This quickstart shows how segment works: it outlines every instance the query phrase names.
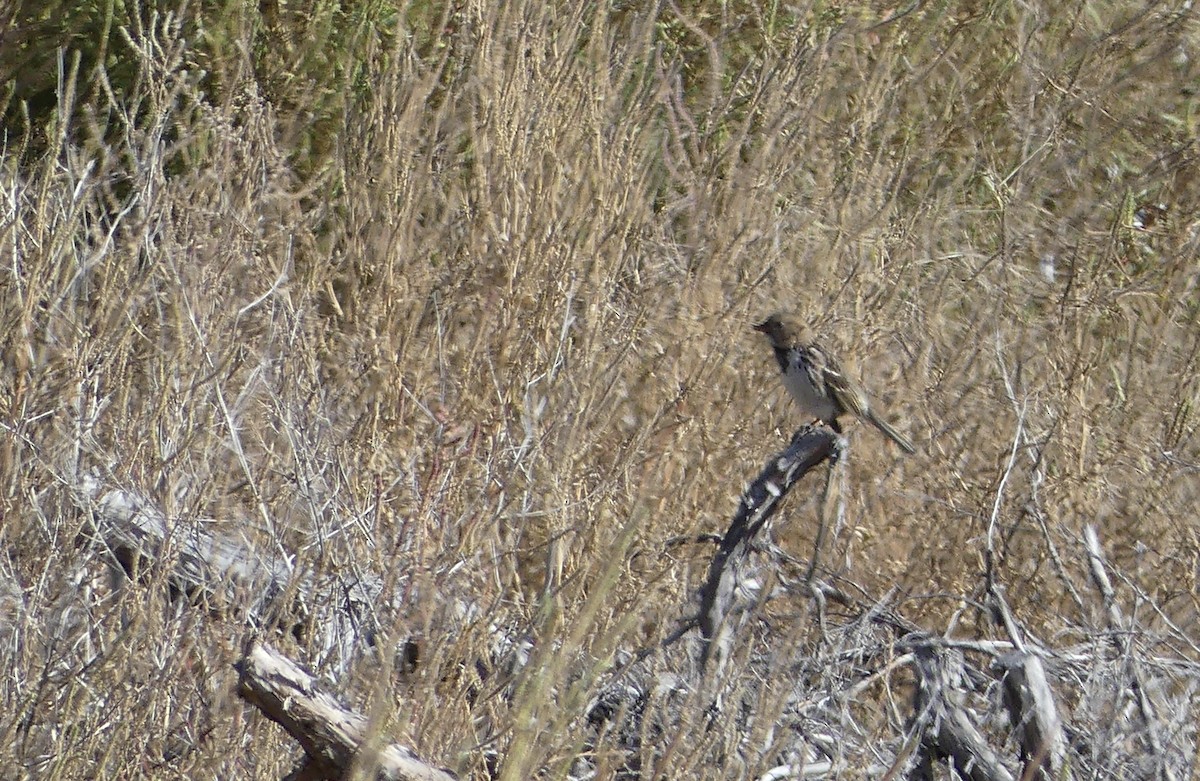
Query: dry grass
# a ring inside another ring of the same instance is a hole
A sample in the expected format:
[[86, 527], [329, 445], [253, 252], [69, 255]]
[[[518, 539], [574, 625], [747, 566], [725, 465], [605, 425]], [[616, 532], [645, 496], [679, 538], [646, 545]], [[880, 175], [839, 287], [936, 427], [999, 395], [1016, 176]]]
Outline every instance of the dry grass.
[[[869, 429], [853, 428], [844, 526], [824, 551], [825, 573], [877, 594], [898, 587], [898, 609], [937, 633], [994, 634], [978, 604], [989, 537], [1016, 613], [1046, 638], [1078, 639], [1099, 625], [1080, 561], [1079, 528], [1096, 523], [1125, 585], [1186, 628], [1196, 621], [1198, 205], [1196, 19], [1183, 3], [973, 4], [850, 13], [835, 6], [660, 9], [659, 15], [524, 3], [466, 4], [422, 22], [358, 20], [360, 35], [292, 74], [268, 23], [236, 25], [222, 61], [166, 16], [131, 25], [109, 45], [140, 75], [129, 93], [110, 99], [100, 72], [65, 67], [56, 119], [9, 136], [1, 170], [0, 373], [0, 569], [4, 575], [2, 764], [39, 777], [278, 777], [289, 764], [274, 728], [244, 714], [228, 688], [241, 629], [176, 609], [156, 582], [112, 591], [101, 551], [84, 541], [72, 490], [85, 471], [152, 497], [172, 519], [239, 531], [311, 573], [376, 572], [409, 601], [389, 631], [422, 634], [438, 661], [421, 679], [391, 686], [363, 666], [343, 690], [399, 703], [389, 729], [466, 777], [481, 777], [479, 718], [489, 709], [508, 778], [567, 768], [579, 738], [568, 727], [593, 681], [546, 652], [514, 702], [467, 704], [451, 660], [471, 658], [491, 634], [484, 620], [445, 636], [459, 598], [539, 640], [595, 654], [597, 669], [614, 647], [658, 636], [701, 578], [707, 549], [659, 553], [673, 534], [723, 531], [740, 487], [798, 423], [751, 321], [777, 307], [817, 320], [921, 451], [906, 459]], [[782, 542], [798, 557], [810, 554], [817, 504], [793, 499]], [[329, 45], [304, 18], [275, 20], [300, 49]], [[673, 767], [675, 778], [721, 773], [697, 761]], [[1147, 206], [1163, 203], [1167, 213], [1146, 226]]]

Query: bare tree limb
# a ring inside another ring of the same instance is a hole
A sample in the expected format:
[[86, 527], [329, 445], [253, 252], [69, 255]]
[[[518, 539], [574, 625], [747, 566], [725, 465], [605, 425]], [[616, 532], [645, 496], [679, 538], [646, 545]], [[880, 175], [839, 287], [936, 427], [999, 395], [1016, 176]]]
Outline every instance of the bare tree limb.
[[239, 676], [238, 694], [281, 726], [304, 747], [307, 760], [292, 774], [293, 778], [320, 779], [339, 779], [344, 777], [354, 761], [362, 765], [361, 752], [372, 749], [376, 778], [392, 781], [456, 781], [452, 773], [431, 766], [406, 747], [393, 743], [377, 745], [366, 717], [343, 706], [331, 695], [321, 690], [312, 676], [270, 646], [252, 640], [247, 643], [243, 657], [236, 666]]
[[[1128, 631], [1115, 596], [1115, 592], [1107, 573], [1104, 553], [1095, 526], [1087, 525], [1084, 529], [1084, 543], [1088, 557], [1091, 576], [1104, 601], [1110, 636], [1119, 653], [1128, 659], [1128, 672], [1131, 690], [1134, 694], [1145, 732], [1146, 740], [1154, 756], [1160, 758], [1165, 757], [1163, 745], [1154, 727], [1158, 721], [1154, 706], [1146, 692], [1138, 666], [1136, 655], [1131, 653], [1132, 640], [1126, 639]], [[1175, 781], [1175, 774], [1166, 761], [1161, 761], [1159, 765], [1162, 776], [1167, 781]]]
[[914, 712], [923, 715], [924, 720], [922, 756], [926, 759], [936, 758], [949, 760], [957, 774], [969, 781], [1013, 781], [1013, 776], [1002, 764], [963, 706], [954, 702], [954, 693], [961, 689], [945, 652], [938, 649], [931, 644], [921, 644], [916, 647], [916, 671], [919, 679], [914, 695]]
[[714, 661], [718, 671], [723, 667], [732, 647], [735, 633], [752, 599], [743, 598], [757, 586], [748, 564], [750, 551], [759, 544], [782, 500], [799, 479], [815, 466], [835, 454], [837, 438], [832, 431], [805, 426], [794, 435], [788, 448], [770, 461], [758, 477], [744, 492], [734, 518], [711, 563], [706, 581], [700, 592], [699, 620], [702, 640], [701, 665], [704, 670]]
[[995, 660], [993, 667], [1003, 673], [1004, 699], [1011, 720], [1016, 729], [1021, 758], [1024, 768], [1021, 775], [1022, 781], [1037, 779], [1064, 781], [1071, 776], [1065, 762], [1066, 749], [1063, 739], [1063, 732], [1052, 693], [1041, 660], [1035, 654], [1018, 652], [1004, 655]]

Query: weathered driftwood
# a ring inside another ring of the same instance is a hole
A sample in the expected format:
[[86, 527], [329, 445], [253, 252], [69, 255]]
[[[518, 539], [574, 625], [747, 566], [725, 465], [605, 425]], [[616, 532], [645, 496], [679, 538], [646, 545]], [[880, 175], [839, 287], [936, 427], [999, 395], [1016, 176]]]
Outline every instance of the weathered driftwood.
[[291, 774], [291, 778], [318, 779], [338, 779], [346, 777], [353, 765], [357, 770], [374, 769], [374, 777], [391, 781], [455, 781], [455, 776], [422, 760], [411, 750], [398, 744], [383, 742], [382, 736], [371, 734], [371, 725], [366, 717], [341, 705], [335, 697], [320, 688], [313, 677], [271, 647], [252, 640], [247, 644], [243, 657], [237, 666], [239, 677], [239, 695], [281, 726], [303, 746], [306, 756], [300, 767]]

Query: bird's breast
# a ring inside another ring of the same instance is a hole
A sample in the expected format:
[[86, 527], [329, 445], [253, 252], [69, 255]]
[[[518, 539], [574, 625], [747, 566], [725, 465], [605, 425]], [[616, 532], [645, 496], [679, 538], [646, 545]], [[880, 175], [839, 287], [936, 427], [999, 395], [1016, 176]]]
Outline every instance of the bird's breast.
[[840, 411], [833, 400], [827, 395], [818, 391], [814, 385], [807, 379], [807, 372], [803, 367], [793, 366], [783, 374], [783, 382], [785, 387], [796, 402], [805, 413], [827, 422], [832, 421], [836, 418]]

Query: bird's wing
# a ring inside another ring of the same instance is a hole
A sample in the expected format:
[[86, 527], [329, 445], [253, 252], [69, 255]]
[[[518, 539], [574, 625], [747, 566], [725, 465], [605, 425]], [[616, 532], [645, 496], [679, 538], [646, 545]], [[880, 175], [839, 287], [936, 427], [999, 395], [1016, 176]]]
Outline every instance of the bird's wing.
[[837, 363], [829, 354], [822, 351], [822, 355], [824, 359], [824, 372], [825, 380], [830, 389], [832, 394], [842, 409], [858, 417], [866, 417], [869, 412], [869, 403], [867, 395], [863, 389], [843, 372]]

